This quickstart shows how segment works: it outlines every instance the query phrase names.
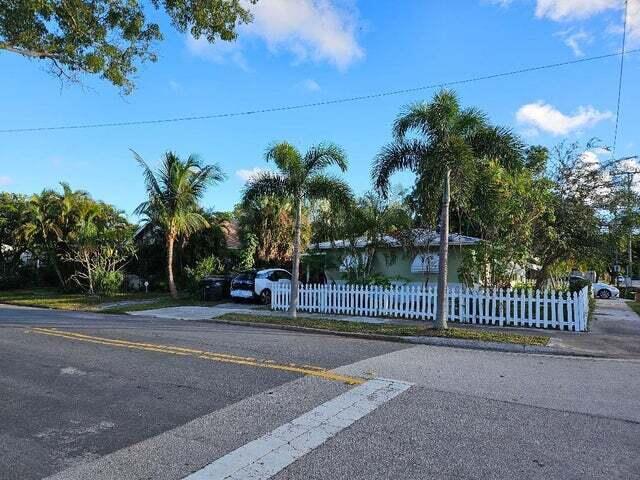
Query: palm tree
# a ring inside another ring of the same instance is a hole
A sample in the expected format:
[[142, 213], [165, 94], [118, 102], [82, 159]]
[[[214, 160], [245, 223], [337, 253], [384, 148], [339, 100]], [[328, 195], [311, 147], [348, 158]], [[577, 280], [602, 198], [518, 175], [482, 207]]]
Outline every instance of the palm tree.
[[463, 204], [465, 193], [470, 190], [478, 160], [497, 158], [503, 165], [516, 165], [523, 155], [524, 147], [519, 138], [506, 129], [489, 125], [484, 113], [472, 108], [462, 109], [455, 92], [444, 90], [435, 95], [431, 103], [418, 103], [408, 106], [397, 118], [393, 126], [394, 142], [384, 147], [374, 162], [372, 174], [376, 188], [383, 194], [387, 195], [391, 174], [401, 170], [410, 170], [416, 174], [414, 193], [418, 198], [418, 203], [424, 211], [419, 213], [427, 217], [440, 207], [439, 271], [435, 328], [447, 329], [447, 290], [450, 200], [453, 196], [459, 204]]
[[196, 155], [190, 155], [186, 160], [182, 160], [174, 153], [169, 151], [163, 157], [158, 172], [154, 173], [140, 155], [132, 151], [136, 160], [143, 169], [144, 178], [148, 199], [140, 204], [135, 210], [135, 214], [144, 216], [146, 222], [161, 228], [164, 234], [167, 253], [167, 270], [169, 289], [173, 298], [178, 297], [174, 279], [173, 264], [174, 244], [179, 237], [185, 238], [209, 225], [201, 210], [199, 203], [208, 186], [219, 183], [225, 179], [225, 175], [217, 164], [204, 166]]
[[35, 194], [29, 198], [26, 214], [26, 220], [17, 233], [20, 238], [26, 241], [32, 251], [40, 247], [41, 252], [35, 251], [36, 255], [43, 252], [56, 273], [61, 289], [67, 285], [60, 267], [57, 246], [63, 240], [64, 232], [59, 224], [60, 216], [60, 195], [52, 190], [45, 190], [39, 195]]
[[280, 172], [263, 172], [247, 184], [243, 196], [245, 202], [250, 202], [261, 197], [277, 197], [288, 200], [292, 203], [294, 216], [292, 277], [290, 313], [293, 318], [297, 317], [299, 272], [301, 249], [301, 222], [303, 203], [324, 200], [335, 203], [352, 201], [352, 194], [348, 185], [342, 179], [323, 173], [329, 166], [337, 166], [343, 173], [347, 168], [346, 155], [341, 148], [333, 144], [322, 144], [312, 147], [303, 155], [293, 146], [285, 141], [269, 147], [265, 155], [267, 161], [273, 161]]

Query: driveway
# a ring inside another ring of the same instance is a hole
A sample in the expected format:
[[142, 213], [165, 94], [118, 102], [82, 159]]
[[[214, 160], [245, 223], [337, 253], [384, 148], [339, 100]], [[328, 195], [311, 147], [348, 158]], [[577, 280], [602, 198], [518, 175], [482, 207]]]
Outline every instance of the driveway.
[[596, 299], [596, 306], [592, 320], [589, 325], [590, 331], [586, 333], [553, 336], [553, 346], [578, 353], [617, 358], [640, 358], [640, 317], [628, 306], [628, 301], [621, 299]]
[[[127, 312], [131, 315], [160, 318], [187, 320], [205, 320], [220, 317], [228, 313], [241, 313], [254, 315], [271, 316], [282, 316], [288, 313], [281, 311], [272, 311], [268, 307], [261, 305], [242, 303], [222, 303], [211, 307], [195, 306], [187, 306], [169, 307]], [[335, 315], [329, 315], [333, 320], [373, 323], [377, 324], [394, 323], [414, 324], [422, 322], [413, 321], [371, 317], [359, 316]], [[299, 315], [306, 318], [327, 318], [327, 314], [301, 312]]]
[[223, 303], [218, 305], [208, 306], [185, 306], [167, 307], [155, 309], [151, 309], [128, 312], [130, 315], [168, 319], [189, 320], [205, 320], [219, 317], [228, 313], [234, 313], [269, 314], [270, 312], [265, 306], [252, 304], [238, 303]]

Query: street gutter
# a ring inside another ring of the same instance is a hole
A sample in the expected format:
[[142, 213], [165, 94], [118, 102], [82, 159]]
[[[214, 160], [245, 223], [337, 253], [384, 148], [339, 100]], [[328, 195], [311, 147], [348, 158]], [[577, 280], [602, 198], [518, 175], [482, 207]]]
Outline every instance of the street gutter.
[[612, 358], [607, 356], [588, 353], [581, 353], [549, 347], [530, 345], [474, 340], [424, 336], [405, 336], [383, 335], [366, 333], [346, 332], [289, 325], [281, 325], [257, 322], [239, 321], [213, 318], [206, 320], [195, 320], [196, 322], [221, 324], [259, 328], [283, 330], [327, 335], [331, 335], [369, 340], [375, 340], [418, 345], [429, 345], [433, 346], [516, 353], [521, 353], [545, 355], [553, 355], [573, 357], [596, 358]]

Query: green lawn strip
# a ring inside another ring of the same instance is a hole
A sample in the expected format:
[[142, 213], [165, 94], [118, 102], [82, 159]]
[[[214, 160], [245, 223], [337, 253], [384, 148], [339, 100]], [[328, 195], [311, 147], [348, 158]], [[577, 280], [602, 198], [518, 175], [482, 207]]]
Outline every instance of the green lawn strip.
[[627, 303], [636, 314], [640, 316], [640, 302], [632, 301]]
[[471, 340], [528, 345], [545, 346], [550, 342], [548, 336], [517, 334], [502, 332], [497, 332], [466, 328], [450, 328], [446, 330], [438, 330], [423, 326], [388, 324], [372, 324], [360, 322], [353, 322], [334, 320], [322, 318], [309, 318], [301, 317], [294, 319], [287, 317], [263, 316], [233, 313], [228, 313], [219, 318], [223, 320], [258, 323], [274, 325], [293, 326], [349, 333], [356, 333], [395, 336], [424, 336]]
[[[161, 294], [162, 296], [137, 293], [119, 294], [115, 296], [109, 297], [90, 296], [79, 293], [62, 293], [53, 289], [31, 289], [29, 290], [20, 290], [0, 291], [0, 303], [13, 304], [13, 305], [37, 307], [50, 308], [66, 310], [80, 310], [97, 311], [102, 304], [122, 301], [152, 299], [159, 301], [169, 298], [166, 294]], [[140, 305], [129, 305], [129, 310], [136, 307]], [[144, 303], [145, 306], [154, 305], [150, 303]]]

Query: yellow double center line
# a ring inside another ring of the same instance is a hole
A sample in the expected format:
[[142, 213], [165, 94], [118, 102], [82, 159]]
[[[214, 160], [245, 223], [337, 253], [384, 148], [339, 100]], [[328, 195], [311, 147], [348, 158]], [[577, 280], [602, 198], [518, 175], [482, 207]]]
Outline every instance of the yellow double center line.
[[59, 330], [54, 328], [43, 328], [35, 327], [28, 330], [29, 332], [79, 341], [115, 347], [156, 352], [181, 356], [189, 356], [213, 361], [285, 371], [318, 377], [328, 380], [337, 381], [352, 385], [362, 384], [365, 380], [359, 378], [337, 374], [320, 367], [308, 365], [299, 365], [291, 363], [279, 363], [271, 360], [259, 359], [181, 347], [148, 343], [134, 342], [125, 340], [106, 338]]

